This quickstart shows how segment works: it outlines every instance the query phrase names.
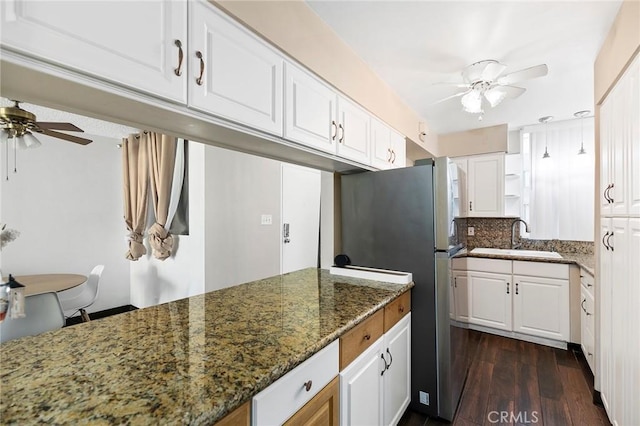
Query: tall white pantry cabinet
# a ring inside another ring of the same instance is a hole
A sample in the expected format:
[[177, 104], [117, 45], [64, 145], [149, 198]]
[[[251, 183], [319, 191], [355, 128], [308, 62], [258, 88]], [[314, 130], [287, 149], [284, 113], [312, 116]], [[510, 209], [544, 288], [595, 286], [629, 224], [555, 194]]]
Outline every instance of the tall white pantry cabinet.
[[599, 340], [600, 355], [598, 359], [601, 397], [609, 417], [614, 425], [640, 425], [640, 406], [637, 402], [640, 394], [640, 180], [640, 56], [636, 55], [634, 60], [602, 104], [600, 110], [600, 207], [601, 211], [600, 242], [600, 259], [597, 277], [600, 302], [599, 323], [600, 327]]

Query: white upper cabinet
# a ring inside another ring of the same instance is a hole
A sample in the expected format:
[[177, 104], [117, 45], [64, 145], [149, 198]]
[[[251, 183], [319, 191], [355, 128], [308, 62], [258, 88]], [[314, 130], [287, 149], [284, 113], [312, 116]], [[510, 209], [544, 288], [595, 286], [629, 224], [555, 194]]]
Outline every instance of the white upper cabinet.
[[344, 97], [339, 96], [338, 101], [338, 115], [337, 154], [342, 157], [356, 161], [365, 164], [369, 164], [371, 156], [370, 130], [371, 116], [368, 112], [353, 102]]
[[56, 65], [184, 104], [187, 97], [186, 85], [188, 72], [186, 68], [187, 40], [187, 1], [164, 0], [152, 1], [33, 1], [17, 0], [0, 2], [1, 42], [3, 47]]
[[380, 169], [385, 169], [402, 167], [406, 167], [406, 142], [404, 137], [376, 118], [372, 118], [371, 123], [371, 136], [372, 152], [371, 165]]
[[213, 6], [205, 2], [191, 1], [189, 5], [189, 85], [189, 106], [220, 117], [280, 136], [283, 134], [283, 57], [275, 50]]
[[469, 157], [467, 170], [468, 206], [468, 216], [480, 216], [484, 217], [499, 216], [503, 216], [504, 212], [504, 153], [493, 154]]
[[640, 216], [640, 56], [636, 58], [603, 103], [600, 110], [600, 186], [601, 213], [606, 216]]
[[499, 217], [504, 216], [505, 166], [505, 153], [488, 154], [454, 158], [452, 160], [459, 168], [458, 186], [460, 191], [460, 215], [472, 217]]
[[337, 118], [337, 93], [320, 80], [291, 63], [287, 62], [285, 66], [285, 117], [284, 138], [335, 154], [338, 129]]

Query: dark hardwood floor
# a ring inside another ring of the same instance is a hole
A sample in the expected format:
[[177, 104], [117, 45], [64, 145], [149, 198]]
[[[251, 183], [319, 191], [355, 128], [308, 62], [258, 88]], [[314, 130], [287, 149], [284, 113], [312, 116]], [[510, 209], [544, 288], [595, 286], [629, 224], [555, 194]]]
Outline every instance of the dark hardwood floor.
[[[610, 424], [603, 408], [592, 403], [593, 388], [592, 377], [583, 355], [570, 350], [563, 350], [479, 332], [480, 344], [471, 366], [459, 406], [452, 425], [488, 425], [497, 424], [562, 426], [567, 425], [585, 426]], [[400, 422], [401, 426], [445, 425], [449, 423], [407, 410]]]

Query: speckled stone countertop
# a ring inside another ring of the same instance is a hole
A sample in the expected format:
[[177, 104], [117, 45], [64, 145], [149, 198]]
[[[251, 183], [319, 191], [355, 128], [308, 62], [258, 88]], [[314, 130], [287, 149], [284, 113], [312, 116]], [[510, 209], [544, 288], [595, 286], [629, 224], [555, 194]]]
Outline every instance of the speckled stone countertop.
[[485, 254], [473, 253], [463, 250], [455, 255], [455, 257], [475, 257], [501, 259], [514, 260], [531, 261], [553, 263], [576, 264], [593, 276], [595, 276], [595, 258], [593, 254], [573, 253], [559, 253], [562, 257], [561, 259], [549, 258], [539, 258], [528, 256], [522, 256], [503, 254]]
[[0, 347], [0, 423], [21, 425], [39, 423], [64, 424], [210, 424], [220, 419], [316, 352], [414, 285], [399, 285], [330, 275], [327, 270], [307, 269], [106, 318], [31, 337], [5, 342]]

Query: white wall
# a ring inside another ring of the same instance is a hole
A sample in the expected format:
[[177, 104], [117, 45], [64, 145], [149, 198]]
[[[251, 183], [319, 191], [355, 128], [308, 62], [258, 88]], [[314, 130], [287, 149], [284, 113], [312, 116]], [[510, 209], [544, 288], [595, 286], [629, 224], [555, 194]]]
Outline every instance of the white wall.
[[151, 255], [151, 250], [147, 239], [145, 238], [147, 253], [137, 261], [130, 262], [131, 298], [131, 304], [139, 308], [146, 307], [203, 293], [205, 278], [205, 191], [205, 145], [198, 143], [189, 143], [188, 173], [189, 185], [189, 235], [174, 235], [175, 245], [173, 255], [162, 261], [155, 258]]
[[[205, 160], [206, 168], [205, 180], [206, 190], [205, 205], [206, 237], [205, 250], [206, 292], [280, 274], [280, 254], [281, 162], [214, 147], [207, 146]], [[261, 214], [272, 214], [272, 225], [261, 225]]]
[[2, 149], [0, 155], [2, 167], [0, 221], [7, 223], [7, 227], [17, 229], [22, 234], [2, 250], [2, 271], [6, 274], [77, 273], [87, 275], [96, 264], [104, 264], [105, 268], [101, 281], [101, 289], [97, 302], [88, 310], [92, 312], [129, 304], [129, 283], [128, 262], [125, 258], [126, 246], [124, 238], [126, 230], [123, 218], [121, 152], [116, 146], [120, 140], [94, 136], [92, 145], [83, 146], [43, 136], [37, 136], [44, 143], [40, 148], [17, 151], [18, 173], [13, 174], [13, 150], [9, 151], [10, 179], [5, 181], [5, 144], [0, 145]]

